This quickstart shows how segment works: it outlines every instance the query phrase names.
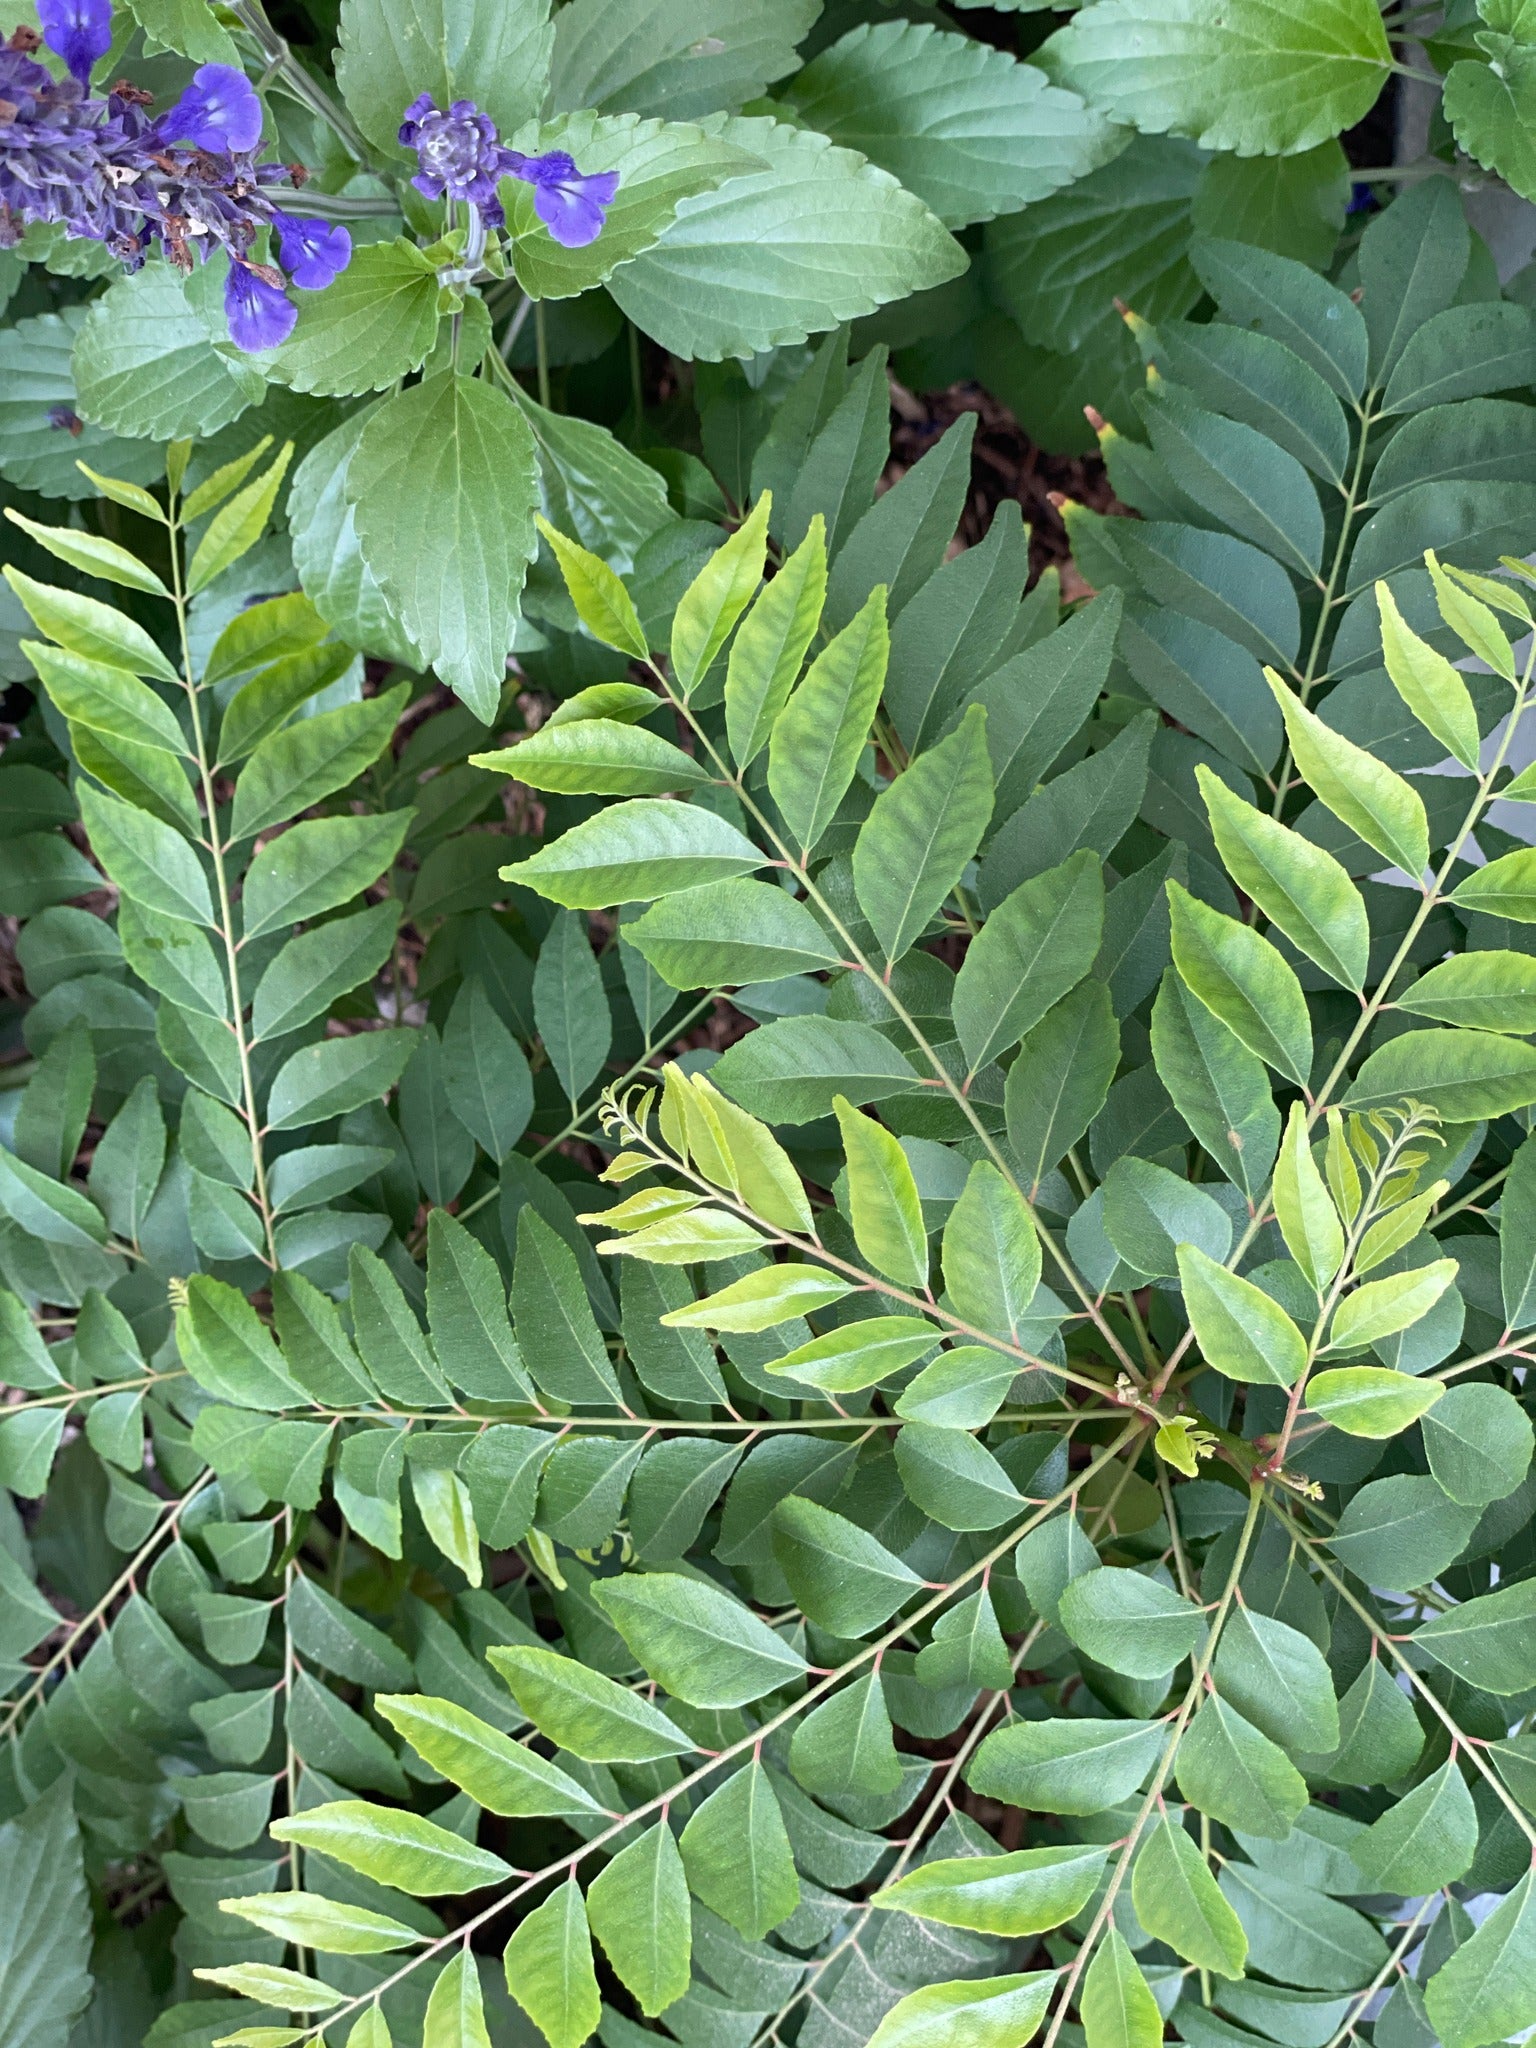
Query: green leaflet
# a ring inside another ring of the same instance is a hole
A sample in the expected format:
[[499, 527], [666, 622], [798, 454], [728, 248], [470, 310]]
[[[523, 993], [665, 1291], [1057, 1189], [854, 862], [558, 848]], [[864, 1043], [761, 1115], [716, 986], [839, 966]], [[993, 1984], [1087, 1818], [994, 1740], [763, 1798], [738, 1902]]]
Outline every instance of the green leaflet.
[[795, 844], [807, 853], [823, 835], [853, 776], [883, 684], [889, 647], [884, 588], [878, 586], [855, 618], [822, 649], [774, 725], [769, 744], [768, 786]]

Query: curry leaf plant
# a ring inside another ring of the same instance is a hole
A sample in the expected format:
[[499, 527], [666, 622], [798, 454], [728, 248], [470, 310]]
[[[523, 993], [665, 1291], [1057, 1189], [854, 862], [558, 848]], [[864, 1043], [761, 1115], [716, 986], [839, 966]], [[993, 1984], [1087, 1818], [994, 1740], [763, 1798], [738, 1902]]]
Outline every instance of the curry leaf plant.
[[[1017, 504], [955, 550], [971, 480], [969, 416], [882, 492], [889, 391], [882, 348], [789, 347], [715, 459], [651, 465], [604, 429], [448, 361], [325, 437], [179, 438], [128, 475], [86, 450], [89, 521], [13, 505], [7, 582], [37, 700], [0, 762], [0, 890], [28, 997], [0, 1118], [0, 2038], [45, 2048], [123, 2039], [158, 2048], [704, 2044], [1185, 2048], [1486, 2048], [1536, 2024], [1536, 1592], [1529, 1371], [1536, 1316], [1536, 875], [1525, 715], [1533, 687], [1528, 312], [1488, 287], [1450, 183], [1431, 181], [1374, 218], [1333, 276], [1224, 235], [1197, 243], [1202, 319], [1130, 307], [1144, 388], [1105, 458], [1128, 517], [1066, 516], [1091, 597], [1064, 611], [1054, 570], [1033, 583]], [[423, 448], [468, 503], [453, 545], [532, 558], [515, 671], [472, 706], [421, 670], [434, 552], [373, 545]], [[600, 49], [557, 39], [555, 72], [601, 98]], [[394, 44], [375, 36], [349, 61], [390, 98]]]

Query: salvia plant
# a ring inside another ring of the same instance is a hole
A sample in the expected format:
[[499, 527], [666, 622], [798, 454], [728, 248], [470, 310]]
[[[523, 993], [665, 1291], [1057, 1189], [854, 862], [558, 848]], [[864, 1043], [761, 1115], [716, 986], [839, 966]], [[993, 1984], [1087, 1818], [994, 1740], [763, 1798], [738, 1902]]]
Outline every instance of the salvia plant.
[[[1525, 716], [1536, 681], [1536, 314], [1468, 224], [1461, 187], [1494, 174], [1531, 196], [1531, 24], [1495, 0], [1427, 20], [1353, 0], [1097, 0], [1071, 15], [794, 0], [315, 0], [270, 18], [256, 0], [41, 0], [0, 53], [0, 495], [6, 515], [0, 909], [13, 933], [0, 1118], [0, 2048], [1025, 2048], [1490, 2048], [1536, 2027], [1536, 1508], [1529, 1370], [1536, 1340], [1536, 779]], [[888, 483], [892, 361], [909, 384], [981, 377], [1051, 447], [1097, 446], [1112, 497], [1061, 504], [1078, 580], [1036, 573], [1017, 501], [977, 522], [970, 411]], [[1444, 77], [1426, 159], [1350, 198], [1341, 135], [1404, 68]]]

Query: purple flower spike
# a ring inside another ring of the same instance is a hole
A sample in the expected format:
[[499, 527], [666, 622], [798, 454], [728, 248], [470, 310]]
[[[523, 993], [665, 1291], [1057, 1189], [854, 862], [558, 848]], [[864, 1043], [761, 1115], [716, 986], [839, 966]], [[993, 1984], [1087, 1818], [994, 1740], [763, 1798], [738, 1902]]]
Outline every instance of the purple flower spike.
[[225, 306], [231, 338], [240, 350], [253, 353], [276, 347], [288, 338], [297, 320], [297, 310], [279, 286], [261, 268], [251, 267], [232, 262], [225, 287]]
[[64, 59], [71, 73], [82, 86], [87, 83], [94, 64], [105, 54], [111, 43], [111, 0], [38, 0], [37, 11], [47, 46]]
[[193, 83], [170, 111], [155, 124], [160, 135], [169, 142], [189, 142], [206, 151], [231, 155], [255, 150], [261, 138], [262, 110], [259, 98], [245, 73], [230, 66], [206, 63], [195, 72]]
[[281, 263], [289, 273], [294, 284], [306, 290], [323, 290], [349, 264], [352, 252], [351, 236], [344, 226], [311, 219], [299, 219], [274, 209], [273, 223], [277, 236]]
[[568, 153], [556, 151], [542, 156], [525, 156], [513, 151], [503, 151], [504, 169], [535, 186], [534, 209], [556, 242], [569, 249], [588, 245], [600, 235], [620, 180], [617, 171], [581, 175]]

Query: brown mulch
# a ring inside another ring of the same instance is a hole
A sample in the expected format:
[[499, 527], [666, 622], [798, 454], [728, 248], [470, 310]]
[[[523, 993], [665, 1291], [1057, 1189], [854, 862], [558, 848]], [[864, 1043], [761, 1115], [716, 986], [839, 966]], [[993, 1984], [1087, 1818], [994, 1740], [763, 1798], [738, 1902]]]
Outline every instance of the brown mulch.
[[1009, 410], [977, 383], [959, 384], [940, 391], [913, 393], [892, 381], [892, 453], [881, 482], [882, 490], [894, 484], [964, 412], [975, 413], [978, 420], [972, 465], [972, 484], [957, 538], [966, 547], [982, 539], [1001, 500], [1017, 499], [1031, 532], [1030, 575], [1032, 583], [1047, 566], [1055, 565], [1062, 575], [1064, 597], [1074, 599], [1088, 592], [1071, 559], [1066, 530], [1054, 500], [1063, 496], [1104, 514], [1126, 511], [1115, 498], [1099, 456], [1054, 455], [1041, 449], [1027, 437]]

